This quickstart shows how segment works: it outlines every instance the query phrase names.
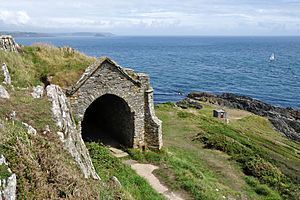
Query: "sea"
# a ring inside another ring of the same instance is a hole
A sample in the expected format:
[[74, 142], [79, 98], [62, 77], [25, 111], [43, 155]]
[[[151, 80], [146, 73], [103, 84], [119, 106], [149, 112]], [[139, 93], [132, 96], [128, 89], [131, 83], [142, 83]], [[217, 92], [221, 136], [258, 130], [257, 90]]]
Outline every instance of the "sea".
[[[121, 66], [133, 69], [138, 72], [143, 72], [150, 75], [151, 81], [155, 94], [154, 98], [156, 103], [168, 102], [174, 102], [183, 99], [189, 92], [209, 92], [217, 94], [228, 92], [248, 96], [278, 106], [300, 109], [300, 37], [214, 37], [210, 36], [192, 37], [152, 37], [130, 36], [116, 36], [114, 37], [56, 37], [16, 38], [17, 42], [24, 45], [29, 45], [42, 42], [51, 44], [57, 46], [69, 46], [90, 56], [98, 57], [107, 56], [114, 60]], [[270, 61], [270, 56], [275, 53], [275, 61]]]

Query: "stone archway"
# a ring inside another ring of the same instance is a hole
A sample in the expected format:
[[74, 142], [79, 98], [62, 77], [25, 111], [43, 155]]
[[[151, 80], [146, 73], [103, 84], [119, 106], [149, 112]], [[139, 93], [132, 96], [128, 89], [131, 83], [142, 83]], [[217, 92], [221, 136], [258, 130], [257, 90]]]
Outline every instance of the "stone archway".
[[82, 130], [82, 136], [84, 140], [89, 141], [99, 141], [105, 144], [116, 147], [122, 146], [129, 147], [133, 147], [134, 135], [134, 113], [133, 113], [125, 100], [115, 95], [110, 94], [106, 94], [101, 96], [91, 103], [89, 107], [86, 109], [81, 126]]
[[[85, 139], [98, 139], [104, 141], [103, 136], [112, 136], [113, 139], [117, 139], [119, 143], [128, 147], [139, 148], [147, 147], [153, 149], [159, 149], [163, 146], [162, 139], [162, 124], [155, 114], [153, 99], [153, 92], [148, 75], [141, 73], [137, 73], [132, 70], [122, 67], [107, 57], [103, 57], [88, 67], [77, 82], [71, 88], [67, 90], [67, 95], [69, 96], [72, 110], [78, 120], [82, 121], [82, 137]], [[115, 94], [111, 96], [107, 94]]]

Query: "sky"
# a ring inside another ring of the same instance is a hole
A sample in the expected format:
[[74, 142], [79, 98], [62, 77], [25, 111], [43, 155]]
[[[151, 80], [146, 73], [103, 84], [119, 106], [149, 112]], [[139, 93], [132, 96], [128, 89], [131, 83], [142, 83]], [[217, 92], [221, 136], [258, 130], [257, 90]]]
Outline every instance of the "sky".
[[0, 0], [0, 30], [17, 31], [50, 32], [111, 32], [118, 35], [300, 35], [300, 0], [84, 0], [62, 0], [58, 1], [42, 0]]

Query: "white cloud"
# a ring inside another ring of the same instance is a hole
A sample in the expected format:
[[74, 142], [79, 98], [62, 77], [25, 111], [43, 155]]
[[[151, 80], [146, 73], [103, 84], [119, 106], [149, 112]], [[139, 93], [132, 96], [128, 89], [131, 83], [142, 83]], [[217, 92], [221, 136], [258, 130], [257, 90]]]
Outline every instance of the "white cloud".
[[4, 11], [0, 11], [0, 21], [1, 21], [5, 24], [18, 25], [22, 25], [27, 24], [30, 20], [31, 19], [28, 14], [24, 11], [12, 11], [2, 10]]
[[[299, 0], [276, 0], [272, 1], [264, 0], [230, 0], [226, 1], [222, 0], [188, 0], [184, 1], [180, 0], [125, 0], [91, 0], [87, 1], [75, 0], [70, 0], [54, 1], [46, 0], [42, 1], [38, 0], [23, 1], [17, 0], [9, 0], [1, 5], [0, 18], [0, 24], [9, 24], [16, 29], [29, 31], [33, 30], [38, 31], [111, 31], [124, 34], [147, 34], [151, 33], [160, 34], [181, 34], [180, 30], [187, 34], [223, 34], [228, 35], [251, 34], [292, 34], [299, 34], [300, 14]], [[26, 14], [30, 12], [30, 17]], [[24, 11], [17, 11], [21, 9]]]

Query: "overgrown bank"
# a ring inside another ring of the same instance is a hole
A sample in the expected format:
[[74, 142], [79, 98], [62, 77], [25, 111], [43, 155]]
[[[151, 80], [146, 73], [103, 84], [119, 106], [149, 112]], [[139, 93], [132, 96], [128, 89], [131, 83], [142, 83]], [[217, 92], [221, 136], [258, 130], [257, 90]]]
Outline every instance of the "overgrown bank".
[[[149, 184], [136, 175], [134, 171], [127, 169], [125, 175], [135, 180], [127, 181], [126, 187], [118, 187], [105, 176], [102, 181], [98, 181], [91, 179], [85, 179], [73, 158], [64, 148], [64, 146], [59, 137], [58, 130], [52, 118], [51, 107], [46, 96], [36, 99], [31, 96], [32, 86], [39, 84], [57, 84], [66, 87], [75, 82], [87, 66], [91, 63], [95, 61], [95, 58], [88, 57], [70, 48], [58, 48], [43, 44], [39, 44], [28, 47], [23, 47], [19, 54], [8, 52], [0, 51], [0, 62], [7, 64], [12, 77], [12, 86], [4, 85], [9, 94], [9, 99], [0, 99], [0, 153], [5, 156], [13, 173], [17, 174], [17, 199], [135, 199], [145, 199], [149, 194], [157, 199], [161, 199], [160, 195], [153, 191]], [[123, 165], [120, 164], [115, 166], [98, 166], [101, 170], [115, 172], [110, 174], [112, 176], [123, 170]], [[116, 159], [109, 157], [107, 151], [100, 151], [98, 156], [107, 158], [106, 161], [116, 162]], [[6, 168], [1, 165], [0, 174], [0, 178], [6, 178], [9, 174]], [[36, 133], [29, 133], [23, 122], [31, 126], [36, 129]], [[136, 186], [141, 186], [140, 190], [135, 191]], [[136, 193], [140, 193], [136, 198]]]
[[[63, 87], [67, 87], [74, 83], [84, 71], [86, 67], [95, 62], [96, 58], [89, 57], [73, 49], [68, 47], [64, 47], [58, 48], [50, 45], [44, 44], [33, 44], [35, 45], [22, 47], [22, 51], [19, 53], [0, 51], [0, 59], [1, 63], [6, 63], [8, 67], [11, 74], [13, 85], [19, 87], [26, 87], [33, 86], [50, 81], [51, 83], [59, 85]], [[0, 79], [1, 78], [2, 74], [1, 72]]]
[[130, 150], [132, 157], [143, 162], [150, 162], [160, 166], [160, 169], [156, 172], [167, 185], [175, 190], [188, 192], [194, 199], [215, 199], [228, 198], [243, 199], [247, 198], [254, 199], [298, 199], [299, 195], [299, 181], [298, 176], [300, 168], [300, 145], [282, 136], [272, 129], [270, 122], [266, 119], [243, 111], [233, 110], [238, 117], [227, 124], [212, 117], [212, 106], [208, 104], [201, 110], [190, 109], [184, 110], [177, 107], [173, 104], [157, 105], [156, 111], [158, 115], [163, 122], [165, 148], [163, 152], [159, 153], [148, 152], [142, 153]]
[[[299, 198], [300, 150], [299, 145], [281, 136], [273, 130], [269, 122], [264, 118], [247, 113], [240, 114], [240, 111], [236, 111], [240, 116], [226, 124], [211, 117], [213, 106], [206, 104], [202, 110], [189, 109], [183, 110], [170, 103], [157, 106], [156, 111], [163, 123], [164, 140], [165, 148], [159, 152], [128, 150], [132, 158], [144, 162], [152, 162], [161, 168], [155, 172], [168, 187], [183, 194], [186, 198], [203, 199], [294, 199]], [[68, 48], [57, 48], [46, 45], [35, 45], [31, 47], [24, 47], [21, 54], [0, 52], [1, 62], [6, 62], [12, 74], [12, 81], [14, 85], [24, 89], [6, 87], [11, 96], [9, 100], [0, 98], [0, 123], [5, 128], [0, 128], [0, 154], [4, 154], [10, 163], [12, 171], [18, 175], [18, 199], [57, 199], [61, 198], [72, 199], [163, 199], [160, 195], [154, 192], [147, 182], [122, 163], [119, 159], [112, 157], [106, 148], [96, 143], [86, 143], [97, 171], [102, 178], [102, 182], [82, 178], [82, 174], [69, 154], [63, 150], [63, 146], [56, 132], [56, 128], [52, 121], [49, 104], [47, 98], [33, 99], [30, 94], [31, 90], [26, 87], [49, 81], [63, 86], [67, 86], [74, 82], [87, 65], [94, 60]], [[21, 122], [25, 122], [37, 129], [37, 135], [29, 134]], [[110, 181], [111, 176], [115, 176], [120, 180], [122, 187], [118, 187]], [[0, 168], [0, 177], [8, 177], [6, 168]], [[11, 114], [16, 110], [16, 116]]]

